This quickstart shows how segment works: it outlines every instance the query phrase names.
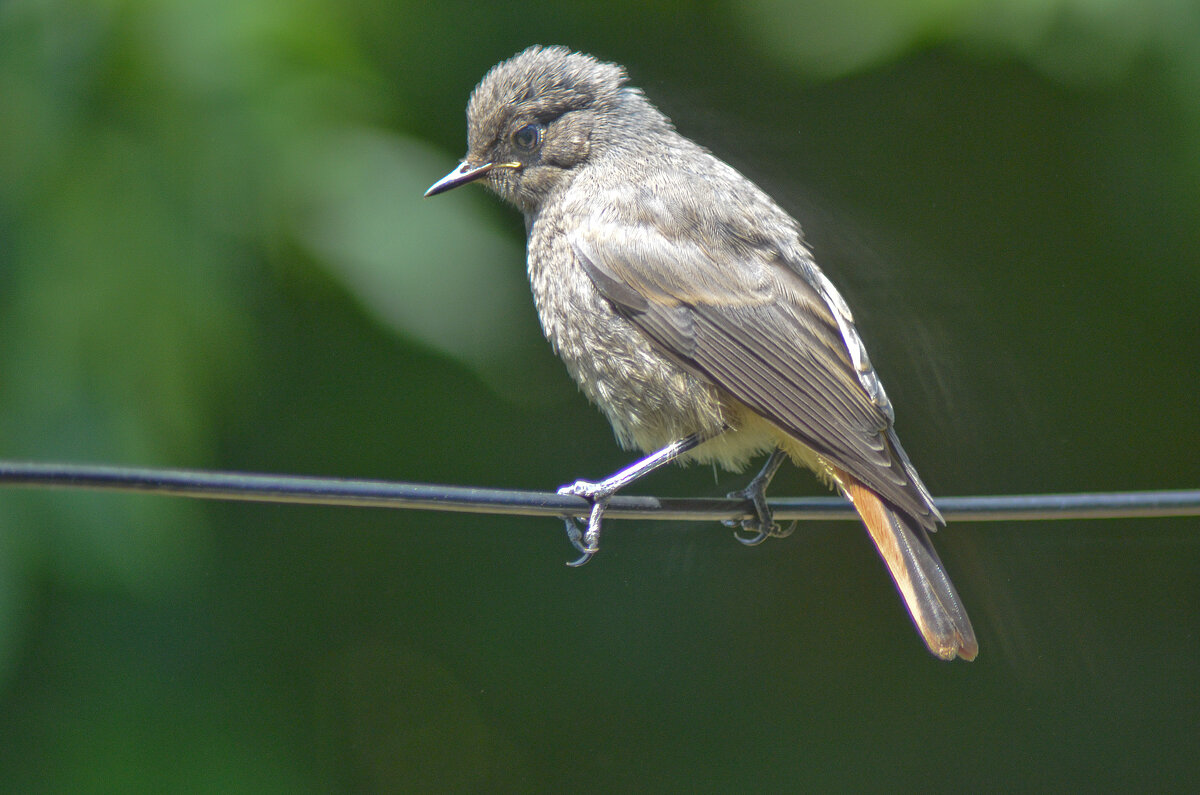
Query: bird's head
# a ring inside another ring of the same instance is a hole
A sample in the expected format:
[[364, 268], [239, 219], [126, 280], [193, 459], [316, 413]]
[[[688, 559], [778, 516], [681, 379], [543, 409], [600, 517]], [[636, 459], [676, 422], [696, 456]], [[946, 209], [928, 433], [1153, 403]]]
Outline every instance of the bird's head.
[[641, 94], [623, 86], [627, 78], [623, 68], [565, 48], [534, 46], [492, 68], [473, 91], [468, 107], [468, 152], [460, 166], [428, 189], [427, 197], [478, 179], [526, 213], [536, 210], [549, 195], [570, 181], [579, 168], [600, 153], [627, 115], [617, 111], [628, 96]]

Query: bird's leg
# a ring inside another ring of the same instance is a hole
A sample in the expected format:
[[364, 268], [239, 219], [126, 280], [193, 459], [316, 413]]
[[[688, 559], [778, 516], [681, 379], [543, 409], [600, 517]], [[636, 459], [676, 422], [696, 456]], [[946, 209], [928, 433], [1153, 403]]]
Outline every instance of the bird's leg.
[[756, 532], [754, 536], [744, 537], [735, 531], [735, 539], [748, 546], [758, 545], [769, 537], [784, 537], [791, 534], [795, 527], [795, 521], [785, 530], [781, 530], [778, 524], [774, 522], [771, 511], [766, 500], [766, 490], [787, 455], [777, 447], [771, 454], [760, 471], [745, 488], [728, 494], [730, 498], [748, 499], [752, 504], [756, 515], [754, 519], [726, 520], [727, 527], [740, 524], [740, 529]]
[[610, 498], [620, 489], [652, 471], [670, 462], [701, 444], [709, 438], [699, 433], [695, 433], [677, 441], [605, 479], [598, 482], [580, 480], [558, 489], [558, 494], [583, 497], [592, 503], [586, 531], [581, 531], [574, 516], [564, 516], [568, 539], [582, 553], [580, 558], [568, 564], [574, 567], [584, 565], [598, 550], [598, 543], [604, 511]]

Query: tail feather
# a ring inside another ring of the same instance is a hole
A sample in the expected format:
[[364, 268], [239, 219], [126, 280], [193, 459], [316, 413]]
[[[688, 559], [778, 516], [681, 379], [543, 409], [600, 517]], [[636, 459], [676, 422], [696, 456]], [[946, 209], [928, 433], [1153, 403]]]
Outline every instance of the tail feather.
[[931, 652], [942, 659], [951, 660], [957, 656], [972, 661], [978, 653], [978, 645], [969, 618], [924, 528], [892, 508], [870, 489], [847, 472], [835, 468], [834, 474], [840, 485], [859, 513], [902, 595], [912, 619]]

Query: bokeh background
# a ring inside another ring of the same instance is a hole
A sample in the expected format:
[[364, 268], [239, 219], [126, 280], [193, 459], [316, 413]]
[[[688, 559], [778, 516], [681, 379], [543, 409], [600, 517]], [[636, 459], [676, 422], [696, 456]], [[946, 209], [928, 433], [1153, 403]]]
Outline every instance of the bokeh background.
[[[899, 412], [898, 431], [935, 495], [1200, 487], [1200, 7], [1188, 0], [858, 0], [481, 4], [358, 0], [10, 0], [0, 4], [0, 457], [366, 477], [543, 490], [612, 471], [629, 461], [541, 340], [524, 276], [521, 218], [477, 187], [425, 201], [420, 194], [463, 154], [465, 100], [487, 67], [532, 43], [562, 43], [621, 63], [680, 128], [763, 184], [800, 218], [826, 271], [847, 296]], [[601, 555], [580, 571], [554, 520], [249, 504], [13, 489], [0, 491], [0, 790], [16, 792], [690, 791], [1045, 789], [1195, 791], [1200, 779], [1200, 519], [956, 525], [935, 539], [971, 612], [983, 648], [975, 664], [942, 664], [926, 654], [864, 533], [853, 523], [808, 524], [790, 538], [747, 550], [718, 525], [610, 523]], [[635, 493], [720, 496], [743, 480], [694, 467], [653, 475]], [[810, 475], [785, 471], [775, 493], [820, 494]]]

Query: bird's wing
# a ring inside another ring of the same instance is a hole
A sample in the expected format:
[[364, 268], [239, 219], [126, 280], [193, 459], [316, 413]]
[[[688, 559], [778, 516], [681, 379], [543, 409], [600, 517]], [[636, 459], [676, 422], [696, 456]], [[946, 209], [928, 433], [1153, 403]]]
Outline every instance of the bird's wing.
[[628, 224], [610, 215], [597, 216], [568, 233], [575, 255], [599, 291], [663, 351], [768, 419], [838, 467], [850, 473], [928, 529], [935, 529], [940, 516], [893, 433], [891, 407], [859, 339], [846, 305], [798, 242], [790, 252], [730, 223], [702, 241], [687, 233], [668, 235], [661, 224]]

